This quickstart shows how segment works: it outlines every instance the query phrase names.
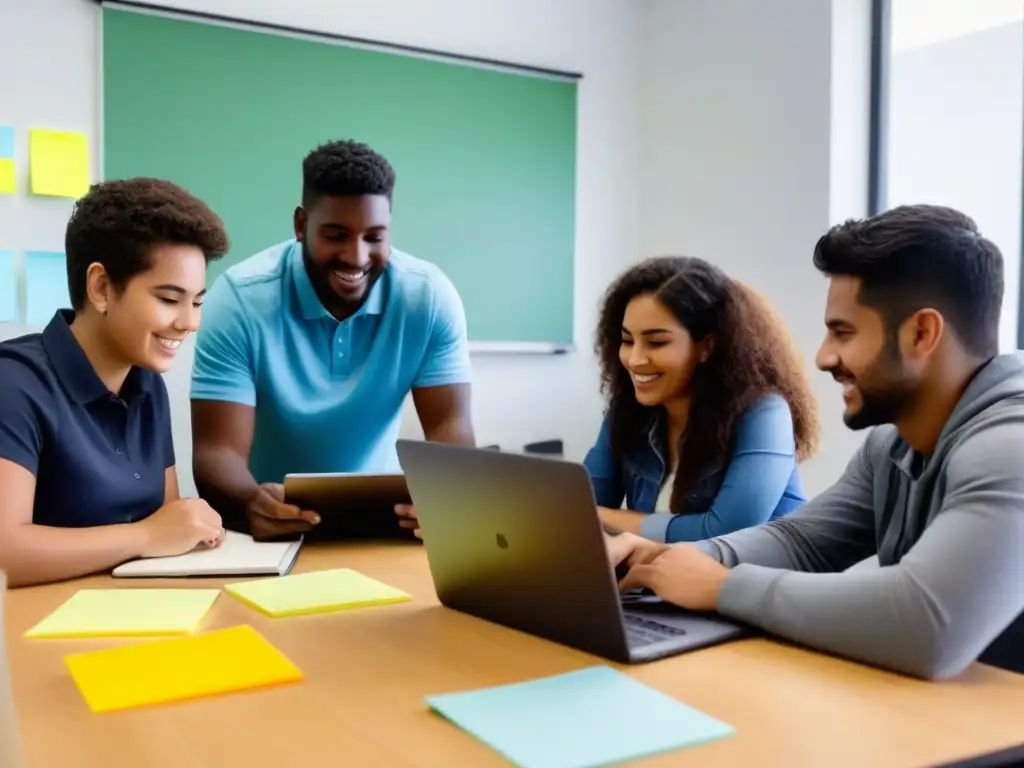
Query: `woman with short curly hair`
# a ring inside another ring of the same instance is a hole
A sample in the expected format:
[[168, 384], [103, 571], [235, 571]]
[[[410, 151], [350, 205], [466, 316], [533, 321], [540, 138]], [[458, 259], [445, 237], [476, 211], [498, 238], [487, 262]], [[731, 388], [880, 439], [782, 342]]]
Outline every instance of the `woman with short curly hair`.
[[167, 390], [161, 374], [168, 370], [183, 341], [197, 328], [206, 287], [207, 264], [225, 254], [230, 243], [221, 219], [204, 203], [170, 181], [147, 178], [102, 181], [76, 202], [64, 235], [70, 307], [58, 309], [43, 331], [0, 342], [0, 569], [5, 569], [12, 587], [57, 581], [102, 571], [139, 556], [178, 555], [201, 545], [218, 546], [223, 534], [221, 517], [201, 499], [180, 499]]
[[632, 266], [610, 286], [603, 301], [595, 345], [608, 406], [599, 437], [585, 459], [603, 521], [614, 528], [665, 542], [693, 541], [713, 537], [784, 516], [806, 500], [797, 464], [815, 453], [819, 429], [815, 397], [805, 375], [801, 358], [786, 328], [763, 297], [704, 260], [685, 257], [659, 257]]

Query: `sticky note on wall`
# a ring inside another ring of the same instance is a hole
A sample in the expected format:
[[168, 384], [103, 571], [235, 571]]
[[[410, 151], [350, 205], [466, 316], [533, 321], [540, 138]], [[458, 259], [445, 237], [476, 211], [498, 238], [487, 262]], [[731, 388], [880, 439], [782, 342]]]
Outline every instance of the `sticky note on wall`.
[[26, 324], [47, 324], [58, 309], [70, 307], [65, 253], [59, 252], [48, 252], [30, 251], [25, 253], [26, 315]]
[[0, 125], [0, 194], [12, 194], [16, 190], [14, 152], [15, 148], [13, 127]]
[[83, 133], [64, 132], [41, 129], [31, 129], [29, 137], [30, 169], [30, 185], [33, 194], [62, 197], [79, 198], [88, 191], [89, 186], [87, 137]]
[[13, 252], [8, 250], [0, 250], [0, 323], [17, 322], [17, 289], [16, 276]]

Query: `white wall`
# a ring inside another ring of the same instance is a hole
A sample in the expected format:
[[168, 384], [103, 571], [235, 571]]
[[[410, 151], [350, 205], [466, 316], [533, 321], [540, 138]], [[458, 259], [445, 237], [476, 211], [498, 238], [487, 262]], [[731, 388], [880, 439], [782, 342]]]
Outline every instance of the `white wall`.
[[[1001, 350], [1016, 350], [1020, 273], [1022, 204], [1022, 164], [1024, 160], [1024, 14], [1024, 4], [1013, 0], [1015, 20], [984, 28], [988, 16], [958, 20], [964, 33], [954, 36], [947, 23], [945, 37], [921, 43], [922, 30], [929, 30], [937, 9], [921, 9], [913, 16], [915, 1], [895, 0], [892, 10], [902, 9], [902, 27], [894, 25], [893, 54], [890, 64], [887, 207], [907, 202], [923, 202], [949, 205], [973, 216], [982, 232], [1001, 248], [1005, 261], [1006, 283], [1000, 328]], [[999, 11], [999, 3], [980, 3], [974, 10]]]
[[[569, 455], [580, 459], [596, 434], [601, 412], [596, 370], [589, 351], [598, 295], [635, 252], [639, 212], [632, 193], [637, 187], [638, 119], [636, 115], [641, 11], [637, 5], [616, 0], [430, 0], [346, 0], [342, 3], [319, 0], [164, 0], [167, 6], [243, 17], [586, 73], [580, 86], [578, 156], [576, 302], [577, 353], [559, 357], [475, 356], [474, 419], [479, 441], [515, 449], [532, 440], [562, 437]], [[13, 123], [21, 129], [47, 122], [58, 128], [89, 131], [98, 151], [99, 57], [99, 11], [89, 0], [0, 0], [0, 70], [9, 74], [0, 80], [0, 124]], [[21, 199], [0, 202], [0, 248], [61, 249], [70, 202]], [[187, 390], [192, 348], [187, 348], [168, 377], [175, 419], [175, 434], [183, 489], [192, 490]], [[402, 433], [414, 436], [421, 434], [413, 412], [408, 408]], [[0, 337], [36, 330], [0, 325]]]
[[1019, 0], [891, 0], [891, 47], [894, 54], [922, 46], [1021, 20], [1024, 15], [1024, 4]]
[[819, 492], [841, 472], [863, 434], [846, 431], [841, 420], [841, 399], [832, 378], [813, 369], [813, 358], [823, 335], [825, 283], [810, 261], [814, 243], [832, 223], [852, 215], [863, 215], [866, 202], [867, 132], [859, 126], [867, 120], [869, 3], [865, 0], [839, 0], [834, 24], [831, 4], [820, 0], [777, 0], [769, 4], [741, 0], [651, 0], [646, 32], [646, 72], [642, 90], [645, 103], [643, 174], [646, 252], [680, 252], [710, 259], [736, 277], [759, 287], [774, 301], [797, 337], [819, 396], [823, 426], [822, 451], [805, 469], [805, 481], [810, 491]]
[[[794, 329], [821, 398], [824, 437], [822, 453], [804, 472], [810, 491], [819, 491], [840, 472], [860, 437], [844, 429], [840, 417], [840, 399], [829, 377], [812, 371], [813, 356], [820, 340], [825, 283], [809, 262], [813, 242], [838, 218], [864, 214], [866, 154], [867, 0], [834, 0], [837, 10], [819, 0], [783, 0], [770, 4], [738, 0], [393, 0], [292, 0], [163, 0], [170, 5], [585, 72], [580, 88], [577, 265], [577, 354], [552, 358], [477, 356], [474, 416], [480, 441], [515, 448], [532, 439], [563, 437], [570, 458], [581, 458], [595, 433], [602, 408], [590, 348], [599, 294], [619, 270], [649, 253], [683, 252], [711, 259], [772, 297]], [[86, 0], [0, 1], [0, 67], [20, 75], [0, 80], [0, 123], [12, 121], [21, 128], [44, 122], [71, 129], [98, 132], [98, 11]], [[0, 231], [15, 248], [59, 248], [70, 205], [32, 200], [0, 205]], [[190, 350], [169, 376], [183, 486], [191, 489], [187, 396]], [[415, 419], [409, 414], [402, 432], [419, 435]], [[0, 327], [0, 335], [26, 330]]]

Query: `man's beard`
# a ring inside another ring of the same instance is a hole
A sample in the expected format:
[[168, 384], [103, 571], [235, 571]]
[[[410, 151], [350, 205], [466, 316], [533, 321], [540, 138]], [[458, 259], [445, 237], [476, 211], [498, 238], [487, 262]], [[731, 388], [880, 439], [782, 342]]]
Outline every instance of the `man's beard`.
[[916, 385], [907, 375], [895, 338], [890, 338], [869, 369], [856, 378], [844, 369], [837, 369], [832, 371], [834, 377], [845, 378], [853, 383], [860, 395], [860, 407], [857, 411], [844, 413], [843, 418], [847, 427], [853, 430], [860, 430], [875, 426], [894, 423], [910, 406], [916, 395]]
[[358, 310], [366, 300], [383, 271], [372, 265], [366, 278], [366, 286], [359, 298], [350, 298], [339, 294], [331, 287], [326, 273], [336, 268], [344, 270], [348, 268], [341, 262], [333, 262], [325, 266], [320, 265], [315, 262], [305, 239], [301, 243], [303, 262], [307, 273], [322, 304], [333, 313], [351, 314]]

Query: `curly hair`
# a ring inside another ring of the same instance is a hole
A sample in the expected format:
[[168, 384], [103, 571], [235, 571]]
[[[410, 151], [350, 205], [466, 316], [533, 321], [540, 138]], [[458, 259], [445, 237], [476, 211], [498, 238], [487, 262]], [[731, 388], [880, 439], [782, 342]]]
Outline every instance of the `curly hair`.
[[641, 440], [646, 440], [652, 409], [637, 402], [631, 377], [620, 361], [622, 325], [628, 302], [641, 295], [652, 295], [677, 318], [696, 343], [710, 336], [715, 340], [709, 358], [695, 369], [690, 385], [691, 404], [688, 423], [678, 447], [678, 465], [669, 508], [675, 513], [703, 512], [719, 489], [697, 488], [697, 482], [706, 471], [727, 465], [735, 423], [758, 399], [773, 392], [787, 400], [793, 416], [797, 457], [800, 462], [816, 452], [819, 430], [816, 398], [806, 377], [801, 356], [785, 326], [765, 298], [702, 259], [687, 257], [660, 257], [643, 261], [624, 272], [608, 289], [603, 300], [595, 343], [601, 371], [601, 390], [609, 399], [607, 414], [612, 451], [617, 461]]
[[349, 140], [325, 143], [319, 146], [307, 155], [303, 162], [303, 183], [302, 198], [304, 207], [311, 207], [320, 197], [329, 196], [384, 195], [391, 201], [395, 183], [395, 172], [386, 159], [364, 144]]
[[69, 294], [73, 310], [80, 311], [86, 302], [86, 276], [90, 264], [99, 262], [104, 268], [114, 288], [121, 291], [132, 277], [149, 269], [153, 247], [162, 244], [190, 244], [201, 249], [208, 263], [223, 256], [229, 248], [229, 239], [221, 219], [205, 203], [173, 183], [162, 179], [141, 177], [107, 181], [92, 185], [87, 193], [75, 203], [65, 234], [65, 247]]

